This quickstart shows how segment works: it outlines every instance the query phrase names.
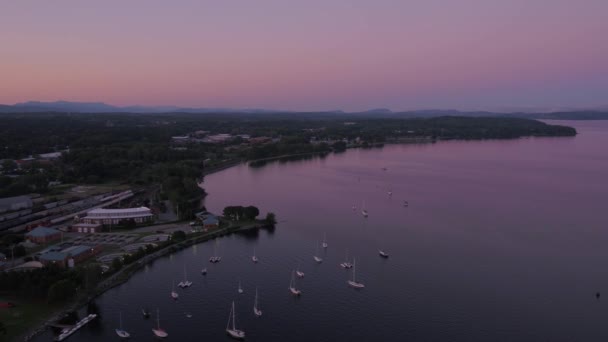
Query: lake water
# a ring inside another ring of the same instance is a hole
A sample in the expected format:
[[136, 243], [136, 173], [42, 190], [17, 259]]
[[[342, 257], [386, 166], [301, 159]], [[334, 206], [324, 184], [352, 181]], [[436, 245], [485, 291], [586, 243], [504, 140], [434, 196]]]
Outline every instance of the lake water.
[[[205, 201], [207, 209], [219, 213], [227, 205], [257, 205], [262, 212], [276, 212], [279, 223], [275, 231], [246, 235], [233, 235], [218, 240], [221, 263], [211, 265], [207, 260], [213, 251], [213, 243], [203, 243], [152, 263], [126, 283], [97, 298], [102, 320], [71, 336], [71, 341], [103, 341], [119, 339], [114, 332], [121, 311], [125, 329], [138, 341], [151, 341], [154, 318], [143, 320], [140, 307], [160, 308], [161, 324], [173, 341], [228, 341], [225, 330], [232, 300], [237, 302], [237, 327], [245, 331], [250, 341], [608, 341], [608, 121], [561, 122], [576, 127], [580, 135], [570, 138], [535, 138], [489, 141], [453, 141], [419, 145], [393, 145], [378, 149], [358, 149], [309, 160], [270, 164], [256, 169], [241, 165], [206, 177], [204, 185], [209, 194]], [[357, 277], [367, 288], [358, 291], [346, 285], [351, 273], [337, 266], [345, 257], [346, 248], [357, 260]], [[170, 300], [171, 281], [182, 279], [184, 264], [194, 285], [186, 290], [179, 290], [179, 301]], [[298, 266], [307, 275], [296, 284], [303, 292], [301, 298], [293, 298], [288, 291], [290, 272]], [[325, 233], [329, 247], [319, 252], [325, 261], [318, 265], [311, 259]], [[256, 319], [252, 309], [256, 285], [263, 316]], [[255, 247], [261, 262], [252, 264], [250, 257]], [[359, 211], [363, 201], [370, 216], [365, 220]], [[391, 254], [389, 260], [378, 257], [379, 247]], [[239, 278], [246, 293], [236, 293]], [[205, 278], [199, 273], [203, 266], [210, 271]], [[50, 340], [49, 333], [37, 340]], [[603, 295], [599, 300], [594, 297], [599, 290]]]

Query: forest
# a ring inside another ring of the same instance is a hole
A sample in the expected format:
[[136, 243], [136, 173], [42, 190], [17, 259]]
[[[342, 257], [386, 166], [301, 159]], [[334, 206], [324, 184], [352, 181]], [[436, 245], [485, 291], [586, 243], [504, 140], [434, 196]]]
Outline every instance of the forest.
[[[327, 153], [353, 147], [384, 143], [396, 138], [409, 138], [422, 137], [434, 140], [451, 139], [509, 139], [530, 136], [572, 136], [576, 134], [575, 128], [547, 124], [536, 120], [505, 117], [470, 117], [394, 118], [328, 113], [218, 114], [140, 114], [120, 113], [102, 114], [30, 113], [16, 114], [0, 114], [0, 157], [2, 172], [0, 176], [0, 197], [14, 196], [33, 192], [47, 193], [50, 182], [92, 184], [113, 181], [137, 186], [162, 185], [167, 197], [184, 208], [201, 193], [197, 183], [205, 168], [224, 163], [252, 160], [292, 154]], [[171, 141], [173, 136], [187, 136], [197, 131], [204, 131], [208, 134], [229, 134], [235, 138], [218, 143], [196, 141], [178, 145]], [[252, 144], [236, 135], [247, 135], [252, 138], [261, 137], [272, 139], [262, 144]], [[61, 152], [61, 157], [51, 162], [36, 157], [42, 153]], [[17, 161], [31, 156], [36, 159], [28, 164], [17, 165]]]

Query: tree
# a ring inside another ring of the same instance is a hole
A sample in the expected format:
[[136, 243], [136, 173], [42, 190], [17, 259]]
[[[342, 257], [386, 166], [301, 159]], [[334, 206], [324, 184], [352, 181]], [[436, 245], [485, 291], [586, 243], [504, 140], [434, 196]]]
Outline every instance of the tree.
[[277, 221], [276, 220], [276, 216], [274, 213], [270, 212], [266, 214], [265, 223], [270, 226], [272, 226], [276, 225]]
[[7, 333], [7, 331], [3, 323], [1, 321], [0, 323], [0, 333], [4, 334], [5, 336]]
[[249, 206], [244, 208], [243, 213], [244, 218], [251, 220], [255, 219], [259, 214], [259, 210], [257, 207], [253, 206]]
[[76, 286], [72, 280], [66, 279], [55, 282], [49, 289], [47, 298], [49, 302], [54, 303], [64, 301], [70, 298], [75, 294], [75, 290]]
[[118, 258], [114, 258], [112, 261], [112, 269], [115, 271], [117, 271], [121, 269], [123, 265], [123, 264], [121, 260], [119, 256]]
[[21, 257], [27, 254], [27, 252], [24, 246], [22, 245], [16, 245], [14, 249], [14, 256], [17, 257]]
[[17, 165], [15, 161], [14, 160], [6, 159], [2, 162], [2, 167], [3, 171], [7, 173], [12, 172], [17, 168]]
[[173, 232], [172, 236], [172, 240], [175, 241], [182, 241], [186, 239], [186, 233], [180, 230]]

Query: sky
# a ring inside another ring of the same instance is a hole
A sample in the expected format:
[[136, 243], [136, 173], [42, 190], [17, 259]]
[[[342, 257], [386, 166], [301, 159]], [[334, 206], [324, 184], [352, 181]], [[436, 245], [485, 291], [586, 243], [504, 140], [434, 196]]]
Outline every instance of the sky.
[[478, 109], [588, 107], [608, 105], [608, 0], [349, 0], [163, 1], [159, 0], [47, 1], [21, 0], [0, 2], [0, 103], [9, 104], [31, 100], [97, 101], [117, 105], [174, 105], [192, 107], [258, 108], [292, 110], [363, 110], [377, 108], [400, 110], [423, 109]]

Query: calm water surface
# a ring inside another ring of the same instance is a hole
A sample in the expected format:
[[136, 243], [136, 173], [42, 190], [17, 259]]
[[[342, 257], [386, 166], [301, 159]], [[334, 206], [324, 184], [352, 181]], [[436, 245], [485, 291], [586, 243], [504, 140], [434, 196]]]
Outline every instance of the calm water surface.
[[[150, 264], [126, 283], [98, 298], [102, 319], [72, 336], [70, 341], [105, 341], [118, 339], [114, 332], [122, 311], [124, 326], [138, 342], [154, 340], [151, 330], [155, 319], [143, 320], [140, 307], [160, 308], [162, 325], [172, 341], [228, 341], [225, 330], [231, 300], [237, 304], [237, 327], [244, 330], [251, 341], [608, 341], [608, 136], [608, 122], [565, 122], [578, 128], [579, 135], [573, 138], [534, 138], [504, 141], [461, 142], [455, 141], [421, 145], [392, 145], [380, 149], [358, 150], [305, 161], [275, 163], [259, 168], [240, 166], [206, 177], [204, 185], [209, 194], [205, 202], [208, 209], [220, 213], [225, 205], [257, 205], [263, 212], [274, 211], [280, 222], [274, 233], [264, 231], [251, 235], [234, 235], [218, 240], [222, 262], [213, 266], [206, 261], [213, 251], [213, 243], [203, 243]], [[345, 257], [346, 248], [357, 260], [357, 278], [367, 286], [358, 292], [345, 284], [351, 274], [337, 266]], [[184, 264], [194, 285], [181, 293], [178, 302], [170, 300], [171, 281], [182, 279]], [[297, 283], [304, 295], [297, 300], [287, 290], [291, 271], [299, 264], [306, 277]], [[322, 250], [323, 264], [315, 264], [312, 257], [325, 232], [329, 248]], [[263, 317], [255, 318], [252, 309], [256, 285], [259, 289]], [[364, 201], [370, 217], [365, 220], [358, 211]], [[255, 247], [261, 263], [255, 265], [249, 260]], [[389, 260], [378, 257], [379, 247], [390, 253]], [[246, 293], [236, 293], [239, 278]], [[199, 273], [202, 267], [210, 269], [206, 278]], [[409, 200], [409, 207], [403, 208], [402, 200]], [[595, 299], [598, 290], [606, 297]], [[50, 340], [50, 333], [37, 340]]]

